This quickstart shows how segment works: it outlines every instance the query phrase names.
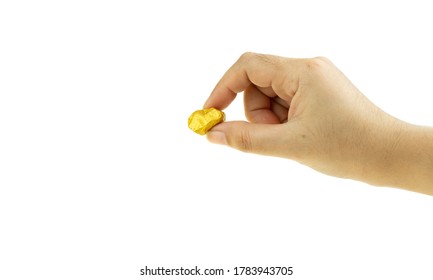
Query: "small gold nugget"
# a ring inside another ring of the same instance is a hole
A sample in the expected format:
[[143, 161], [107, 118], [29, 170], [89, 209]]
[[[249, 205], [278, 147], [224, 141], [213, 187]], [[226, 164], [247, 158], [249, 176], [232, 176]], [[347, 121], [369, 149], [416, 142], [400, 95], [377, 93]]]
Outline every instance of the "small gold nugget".
[[190, 129], [197, 133], [201, 135], [205, 135], [211, 128], [225, 120], [225, 113], [215, 108], [210, 108], [208, 109], [198, 110], [192, 113], [188, 120], [188, 125]]

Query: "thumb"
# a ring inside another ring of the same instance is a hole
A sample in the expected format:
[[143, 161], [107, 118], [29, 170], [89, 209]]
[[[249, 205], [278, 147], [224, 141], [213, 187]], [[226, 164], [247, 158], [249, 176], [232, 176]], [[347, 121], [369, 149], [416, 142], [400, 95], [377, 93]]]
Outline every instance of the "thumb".
[[244, 152], [283, 157], [291, 157], [299, 144], [299, 140], [296, 140], [298, 134], [292, 123], [276, 124], [256, 124], [239, 121], [233, 121], [231, 122], [224, 122], [211, 129], [207, 134], [207, 138], [210, 142], [218, 144], [226, 145]]

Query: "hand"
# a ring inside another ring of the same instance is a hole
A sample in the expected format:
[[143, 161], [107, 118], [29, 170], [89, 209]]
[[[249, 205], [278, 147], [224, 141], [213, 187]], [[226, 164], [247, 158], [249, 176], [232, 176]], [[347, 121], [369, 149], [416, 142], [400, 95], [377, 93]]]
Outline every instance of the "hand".
[[[207, 135], [209, 141], [220, 144], [224, 144], [242, 151], [292, 159], [329, 175], [360, 180], [371, 184], [404, 187], [408, 188], [411, 184], [409, 178], [402, 178], [402, 171], [414, 170], [409, 159], [414, 159], [418, 153], [413, 150], [408, 152], [407, 142], [421, 135], [411, 132], [418, 131], [412, 126], [392, 117], [381, 110], [371, 102], [326, 58], [293, 59], [261, 54], [245, 53], [225, 74], [216, 86], [203, 108], [213, 107], [223, 110], [233, 101], [238, 92], [244, 91], [245, 115], [249, 122], [235, 121], [222, 123], [214, 127]], [[433, 175], [426, 175], [422, 180], [433, 186]], [[429, 166], [430, 173], [433, 174], [432, 160]], [[433, 133], [429, 132], [429, 139], [433, 140]], [[427, 162], [433, 158], [426, 158]]]

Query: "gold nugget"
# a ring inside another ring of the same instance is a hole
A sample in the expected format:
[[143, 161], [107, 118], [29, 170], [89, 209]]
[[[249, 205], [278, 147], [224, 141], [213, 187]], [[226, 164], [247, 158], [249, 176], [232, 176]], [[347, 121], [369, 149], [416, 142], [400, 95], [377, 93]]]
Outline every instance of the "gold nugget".
[[225, 120], [225, 113], [215, 108], [210, 108], [208, 109], [198, 110], [192, 113], [188, 120], [188, 125], [190, 129], [197, 133], [201, 135], [205, 135], [211, 128]]

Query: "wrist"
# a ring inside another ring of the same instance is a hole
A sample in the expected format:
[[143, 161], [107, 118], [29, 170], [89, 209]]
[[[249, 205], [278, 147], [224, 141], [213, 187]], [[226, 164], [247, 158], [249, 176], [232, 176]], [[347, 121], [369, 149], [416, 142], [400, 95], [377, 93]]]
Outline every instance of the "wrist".
[[402, 133], [401, 140], [398, 145], [395, 157], [399, 154], [402, 156], [400, 161], [405, 163], [398, 171], [396, 177], [400, 178], [400, 182], [395, 182], [395, 186], [407, 189], [409, 190], [433, 195], [433, 128], [406, 124]]
[[372, 176], [368, 182], [375, 185], [384, 186], [396, 187], [412, 191], [424, 193], [433, 195], [433, 129], [410, 124], [394, 119], [393, 119], [386, 122], [380, 133], [377, 134], [378, 147], [372, 149], [373, 153], [371, 163], [375, 166], [374, 170], [370, 170]]

